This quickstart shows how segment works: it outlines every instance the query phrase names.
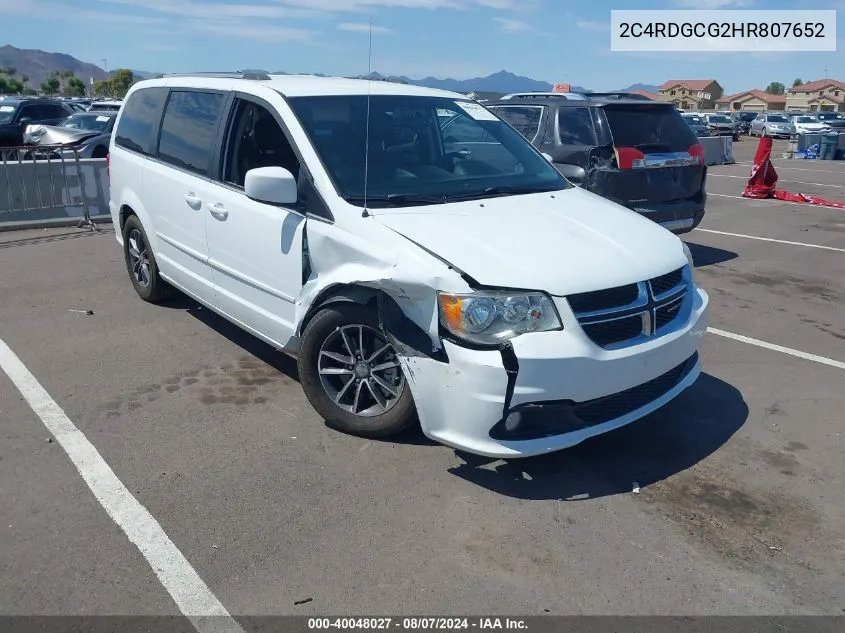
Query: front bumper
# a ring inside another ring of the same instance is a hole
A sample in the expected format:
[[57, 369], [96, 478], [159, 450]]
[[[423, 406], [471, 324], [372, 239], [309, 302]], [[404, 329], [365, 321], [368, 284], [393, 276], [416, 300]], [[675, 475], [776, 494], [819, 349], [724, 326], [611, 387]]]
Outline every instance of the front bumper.
[[[701, 371], [696, 355], [707, 326], [708, 295], [697, 287], [693, 294], [690, 317], [682, 327], [670, 333], [639, 344], [612, 350], [603, 349], [592, 343], [575, 320], [563, 299], [557, 299], [564, 324], [564, 330], [522, 335], [512, 339], [512, 354], [496, 350], [473, 350], [444, 340], [448, 363], [421, 356], [401, 357], [402, 365], [414, 396], [423, 432], [432, 439], [460, 450], [496, 458], [527, 457], [571, 447], [591, 437], [626, 425], [660, 408], [693, 383]], [[506, 439], [501, 436], [503, 421], [513, 412], [560, 416], [560, 432], [530, 439]], [[583, 406], [592, 409], [588, 419], [597, 423], [573, 427], [570, 412]]]

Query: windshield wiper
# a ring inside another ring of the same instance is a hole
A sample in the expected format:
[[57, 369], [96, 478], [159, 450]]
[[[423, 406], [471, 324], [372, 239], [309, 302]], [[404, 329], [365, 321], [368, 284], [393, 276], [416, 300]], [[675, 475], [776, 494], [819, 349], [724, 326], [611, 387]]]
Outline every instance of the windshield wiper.
[[354, 203], [373, 203], [390, 206], [404, 206], [434, 204], [443, 204], [448, 201], [446, 195], [410, 194], [392, 193], [388, 194], [369, 195], [365, 197], [357, 195], [343, 197], [347, 202]]
[[560, 187], [546, 187], [518, 185], [506, 185], [502, 186], [487, 187], [483, 190], [465, 193], [452, 194], [448, 197], [453, 200], [460, 200], [501, 196], [551, 192], [560, 190]]

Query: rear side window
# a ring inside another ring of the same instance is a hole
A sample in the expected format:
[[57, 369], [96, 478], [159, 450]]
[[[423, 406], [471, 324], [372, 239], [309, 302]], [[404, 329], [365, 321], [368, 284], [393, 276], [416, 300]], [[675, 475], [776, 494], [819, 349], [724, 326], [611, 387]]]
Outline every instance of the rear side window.
[[499, 106], [499, 107], [490, 108], [499, 116], [507, 122], [530, 141], [533, 141], [538, 134], [544, 108], [541, 106]]
[[157, 134], [163, 106], [168, 92], [167, 88], [145, 88], [137, 91], [131, 95], [122, 114], [115, 136], [115, 144], [133, 151], [152, 156], [155, 150]]
[[561, 107], [558, 111], [558, 123], [560, 142], [565, 145], [594, 146], [596, 143], [595, 131], [589, 109], [584, 107]]
[[195, 91], [172, 91], [166, 107], [162, 124], [158, 152], [159, 159], [163, 161], [199, 174], [207, 174], [218, 128], [218, 122], [224, 99], [223, 94]]
[[611, 105], [603, 107], [615, 147], [635, 148], [645, 152], [679, 152], [688, 151], [691, 146], [698, 143], [697, 137], [674, 108], [662, 106], [650, 106]]
[[65, 118], [70, 114], [63, 106], [56, 104], [42, 104], [43, 116], [46, 119], [52, 119]]

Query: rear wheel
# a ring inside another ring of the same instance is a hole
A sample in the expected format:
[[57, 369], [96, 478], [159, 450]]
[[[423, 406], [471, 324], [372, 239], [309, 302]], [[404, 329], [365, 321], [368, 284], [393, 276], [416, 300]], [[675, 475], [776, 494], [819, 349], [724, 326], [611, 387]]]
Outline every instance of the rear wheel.
[[365, 437], [384, 437], [398, 434], [413, 424], [416, 418], [413, 399], [394, 349], [382, 331], [373, 311], [356, 304], [341, 304], [323, 309], [309, 322], [303, 334], [298, 363], [300, 382], [311, 404], [326, 421], [329, 426], [348, 433]]
[[126, 266], [133, 286], [139, 297], [146, 301], [155, 303], [167, 298], [172, 294], [173, 290], [160, 276], [155, 258], [151, 249], [144, 228], [136, 215], [130, 215], [126, 220], [123, 231], [124, 250]]

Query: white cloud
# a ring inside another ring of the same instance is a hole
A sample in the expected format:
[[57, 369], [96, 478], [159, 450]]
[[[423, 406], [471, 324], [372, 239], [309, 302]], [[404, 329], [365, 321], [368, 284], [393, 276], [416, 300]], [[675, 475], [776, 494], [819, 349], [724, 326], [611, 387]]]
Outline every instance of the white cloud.
[[372, 31], [373, 34], [385, 34], [394, 32], [391, 29], [366, 23], [353, 23], [345, 22], [337, 25], [338, 29], [343, 31], [358, 32], [368, 32]]
[[610, 31], [610, 24], [606, 22], [587, 20], [576, 20], [576, 27], [583, 30], [598, 31]]
[[754, 0], [675, 0], [675, 4], [681, 7], [691, 9], [710, 10], [745, 7], [754, 3]]
[[495, 17], [492, 19], [500, 25], [500, 30], [505, 33], [515, 33], [529, 31], [533, 29], [533, 27], [526, 23], [518, 20], [500, 17]]

